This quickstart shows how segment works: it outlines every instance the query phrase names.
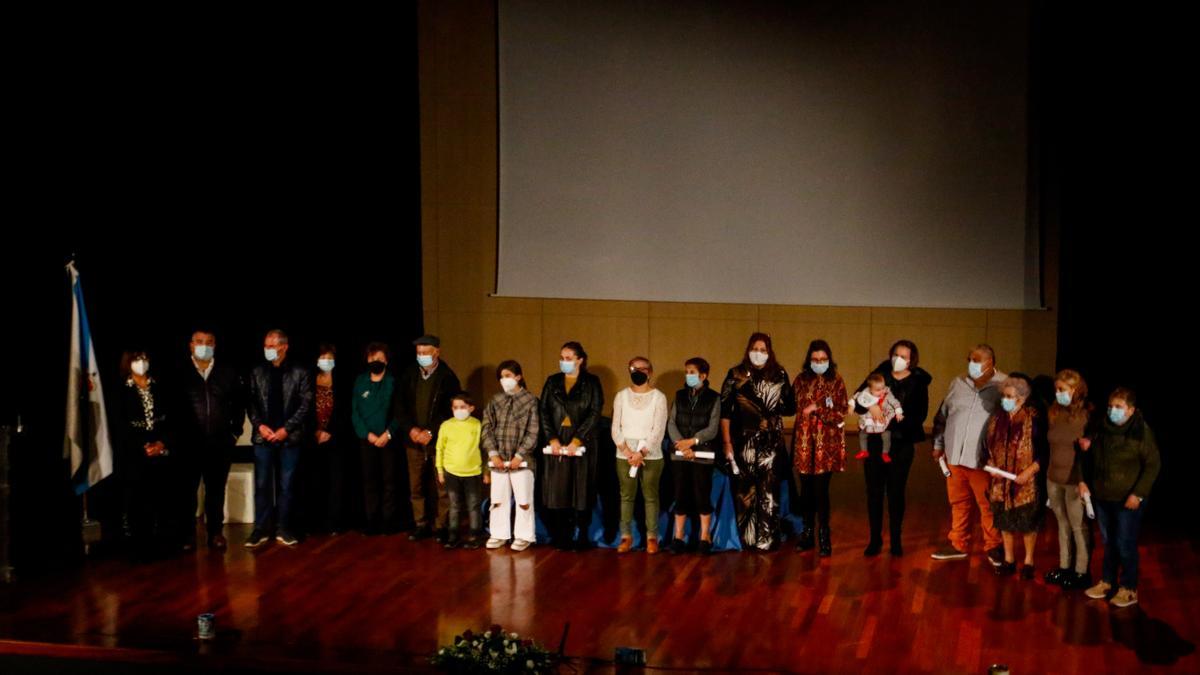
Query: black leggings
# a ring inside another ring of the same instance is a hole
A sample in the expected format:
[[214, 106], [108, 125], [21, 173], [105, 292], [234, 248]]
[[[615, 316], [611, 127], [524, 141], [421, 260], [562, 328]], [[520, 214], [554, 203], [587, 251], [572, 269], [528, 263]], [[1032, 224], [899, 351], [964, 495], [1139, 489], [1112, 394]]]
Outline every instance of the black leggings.
[[900, 542], [902, 526], [906, 505], [905, 496], [906, 484], [914, 458], [914, 446], [912, 442], [893, 439], [890, 453], [891, 463], [882, 462], [879, 451], [879, 440], [873, 437], [868, 440], [870, 444], [870, 456], [864, 461], [864, 471], [871, 542], [881, 542], [884, 501], [886, 496], [889, 515], [889, 526], [891, 541], [895, 544]]
[[677, 460], [672, 463], [674, 479], [675, 514], [691, 516], [711, 514], [713, 510], [711, 501], [713, 464]]
[[795, 473], [800, 490], [800, 512], [805, 529], [818, 525], [823, 528], [828, 528], [830, 521], [830, 497], [829, 492], [832, 473], [810, 474], [803, 474]]

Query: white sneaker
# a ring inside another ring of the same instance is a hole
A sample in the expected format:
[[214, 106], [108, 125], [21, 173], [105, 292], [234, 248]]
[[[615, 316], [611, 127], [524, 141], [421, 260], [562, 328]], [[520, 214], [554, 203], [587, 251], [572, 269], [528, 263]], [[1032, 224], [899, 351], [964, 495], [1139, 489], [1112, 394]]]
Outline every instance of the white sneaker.
[[520, 539], [514, 539], [511, 545], [511, 549], [518, 552], [526, 550], [531, 544], [531, 542]]
[[489, 538], [485, 545], [487, 549], [498, 549], [504, 546], [505, 540], [500, 539], [496, 538]]

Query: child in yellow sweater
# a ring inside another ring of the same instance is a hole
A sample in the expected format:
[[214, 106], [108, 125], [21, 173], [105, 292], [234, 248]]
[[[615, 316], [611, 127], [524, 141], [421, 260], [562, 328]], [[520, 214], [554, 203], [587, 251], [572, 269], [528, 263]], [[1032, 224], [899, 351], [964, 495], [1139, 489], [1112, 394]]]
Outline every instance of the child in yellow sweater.
[[453, 417], [440, 424], [437, 440], [435, 463], [439, 482], [445, 487], [449, 501], [448, 535], [444, 548], [451, 549], [458, 546], [461, 516], [464, 508], [469, 516], [470, 534], [463, 544], [464, 548], [472, 549], [479, 548], [482, 531], [482, 514], [480, 508], [482, 497], [483, 485], [490, 482], [490, 476], [485, 471], [485, 461], [480, 447], [481, 421], [471, 416], [475, 409], [471, 396], [464, 391], [451, 398]]

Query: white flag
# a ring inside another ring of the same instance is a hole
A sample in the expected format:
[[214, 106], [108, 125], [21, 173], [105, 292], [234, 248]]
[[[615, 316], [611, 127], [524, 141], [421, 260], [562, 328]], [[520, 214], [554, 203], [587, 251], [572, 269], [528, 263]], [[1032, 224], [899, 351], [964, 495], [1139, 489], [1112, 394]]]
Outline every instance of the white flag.
[[77, 494], [81, 494], [113, 472], [113, 451], [110, 439], [103, 395], [83, 297], [79, 274], [73, 262], [66, 265], [71, 278], [73, 300], [64, 453], [64, 458], [70, 458], [71, 480]]

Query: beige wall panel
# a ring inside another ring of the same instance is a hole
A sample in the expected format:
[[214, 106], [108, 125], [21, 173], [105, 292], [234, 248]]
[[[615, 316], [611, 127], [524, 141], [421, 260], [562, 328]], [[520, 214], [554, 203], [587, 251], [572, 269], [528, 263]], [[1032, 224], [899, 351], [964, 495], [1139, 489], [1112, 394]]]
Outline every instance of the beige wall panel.
[[481, 311], [488, 292], [493, 285], [495, 272], [494, 243], [483, 244], [481, 240], [494, 240], [494, 210], [479, 208], [443, 205], [438, 212], [438, 264], [439, 310], [456, 312]]
[[645, 319], [649, 316], [649, 302], [596, 300], [580, 300], [546, 299], [544, 303], [544, 312], [547, 317], [580, 316], [640, 318]]
[[759, 309], [757, 305], [749, 304], [693, 303], [658, 302], [650, 302], [648, 308], [650, 317], [667, 319], [676, 318], [739, 320], [757, 322], [759, 318]]
[[[496, 208], [497, 169], [496, 164], [496, 103], [493, 97], [439, 98], [436, 102], [436, 143], [435, 178], [439, 203]], [[495, 239], [495, 220], [493, 211], [490, 236]]]

